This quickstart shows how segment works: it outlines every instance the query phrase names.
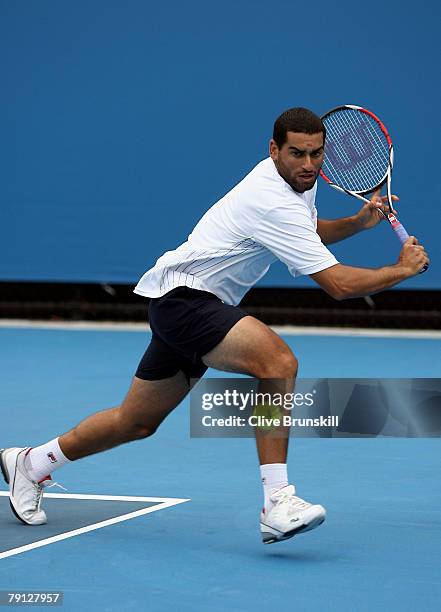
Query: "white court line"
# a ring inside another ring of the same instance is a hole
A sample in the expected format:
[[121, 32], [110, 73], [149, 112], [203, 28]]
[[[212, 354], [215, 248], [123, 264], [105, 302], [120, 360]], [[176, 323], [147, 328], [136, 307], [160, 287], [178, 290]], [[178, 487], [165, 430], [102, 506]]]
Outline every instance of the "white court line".
[[314, 327], [278, 326], [271, 326], [272, 329], [278, 333], [285, 335], [316, 336], [335, 336], [348, 337], [357, 336], [362, 337], [409, 338], [432, 339], [441, 339], [441, 331], [435, 330], [423, 330], [379, 329], [355, 328]]
[[[441, 339], [441, 331], [435, 330], [417, 330], [353, 328], [288, 326], [269, 326], [278, 333], [285, 335], [308, 336], [331, 336], [350, 337], [354, 336], [380, 338]], [[0, 328], [13, 328], [48, 329], [71, 331], [89, 331], [141, 332], [151, 331], [148, 323], [125, 323], [78, 321], [72, 322], [57, 322], [14, 319], [0, 319]]]
[[[190, 501], [190, 499], [168, 498], [143, 497], [127, 496], [96, 495], [76, 494], [64, 494], [46, 493], [45, 498], [62, 498], [88, 500], [119, 501], [148, 502], [159, 502], [157, 505], [118, 516], [113, 518], [60, 534], [26, 545], [5, 551], [0, 553], [0, 560], [9, 557], [22, 553], [79, 535], [138, 517], [150, 513]], [[0, 496], [7, 496], [10, 494], [6, 491], [0, 491]], [[38, 529], [38, 526], [29, 528]]]
[[0, 319], [0, 328], [20, 328], [43, 329], [57, 329], [71, 331], [83, 330], [104, 331], [133, 331], [137, 332], [144, 331], [150, 331], [150, 327], [148, 323], [124, 322], [112, 322], [76, 321], [66, 321], [60, 322], [40, 320], [10, 319]]

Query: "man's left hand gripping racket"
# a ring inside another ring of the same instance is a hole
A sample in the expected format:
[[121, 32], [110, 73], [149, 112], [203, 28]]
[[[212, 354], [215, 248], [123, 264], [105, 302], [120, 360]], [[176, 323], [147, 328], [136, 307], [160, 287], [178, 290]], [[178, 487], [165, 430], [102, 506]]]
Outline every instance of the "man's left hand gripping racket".
[[[394, 214], [391, 191], [391, 175], [393, 167], [393, 145], [389, 134], [383, 123], [371, 112], [361, 107], [353, 105], [345, 105], [332, 109], [321, 117], [326, 129], [325, 156], [324, 161], [320, 174], [329, 185], [339, 190], [366, 202], [371, 202], [365, 196], [386, 184], [387, 203], [389, 211], [385, 213], [379, 209], [388, 221], [403, 246], [406, 241], [410, 236]], [[421, 272], [425, 271], [429, 266], [425, 265]]]

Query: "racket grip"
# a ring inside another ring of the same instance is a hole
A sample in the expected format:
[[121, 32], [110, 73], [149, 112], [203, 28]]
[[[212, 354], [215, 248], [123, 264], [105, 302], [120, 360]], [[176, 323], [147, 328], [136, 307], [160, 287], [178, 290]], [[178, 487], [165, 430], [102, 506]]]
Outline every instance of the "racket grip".
[[404, 244], [408, 239], [409, 235], [406, 230], [400, 222], [398, 222], [396, 227], [393, 227], [395, 233], [400, 241], [400, 242], [403, 246]]
[[[409, 235], [402, 224], [398, 220], [394, 215], [389, 215], [389, 221], [395, 233], [400, 241], [401, 245], [405, 243], [409, 237]], [[425, 264], [423, 268], [420, 270], [419, 274], [424, 273], [428, 268], [428, 264]]]
[[391, 226], [399, 240], [402, 246], [409, 239], [409, 235], [402, 224], [398, 220], [393, 214], [388, 215], [388, 219], [391, 225]]

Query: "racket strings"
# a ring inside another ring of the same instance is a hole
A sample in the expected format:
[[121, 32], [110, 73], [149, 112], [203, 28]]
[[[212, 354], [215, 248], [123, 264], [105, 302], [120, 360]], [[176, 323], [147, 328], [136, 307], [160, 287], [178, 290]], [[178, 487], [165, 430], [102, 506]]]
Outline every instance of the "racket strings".
[[[364, 122], [358, 118], [345, 112], [340, 112], [330, 117], [330, 135], [329, 145], [330, 152], [326, 160], [334, 176], [344, 180], [346, 189], [350, 183], [353, 190], [355, 185], [364, 190], [377, 184], [383, 178], [388, 162], [388, 147], [385, 157], [384, 152], [384, 138], [381, 130], [376, 130], [371, 122]], [[381, 135], [379, 139], [378, 131]]]
[[[365, 124], [357, 117], [358, 121], [354, 121], [353, 115], [344, 112], [334, 118], [336, 121], [336, 133], [338, 133], [343, 143], [343, 150], [341, 147], [337, 150], [344, 152], [350, 163], [346, 163], [345, 168], [354, 178], [359, 165], [364, 162], [366, 167], [363, 172], [364, 176], [375, 184], [384, 176], [381, 153], [381, 146], [382, 142], [380, 140], [380, 148], [377, 138], [378, 134], [375, 129], [372, 135], [372, 123]], [[355, 157], [347, 153], [347, 147], [348, 143], [355, 151]], [[370, 139], [368, 139], [363, 131], [365, 127], [368, 128]], [[338, 118], [341, 118], [341, 125], [338, 124]], [[370, 165], [366, 164], [367, 159], [369, 159]], [[380, 177], [378, 177], [378, 169], [380, 172]], [[380, 131], [381, 136], [384, 134]]]
[[350, 191], [365, 192], [371, 191], [384, 180], [388, 169], [390, 153], [389, 144], [384, 133], [375, 119], [363, 112], [355, 109], [338, 109], [323, 119], [327, 131], [323, 169], [324, 174], [333, 182]]
[[373, 128], [372, 124], [348, 117], [346, 113], [340, 113], [340, 117], [332, 117], [331, 134], [327, 159], [328, 164], [334, 178], [338, 177], [339, 182], [345, 187], [354, 190], [367, 190], [380, 182], [387, 170], [388, 158], [388, 149], [384, 155], [384, 140], [378, 138], [378, 132]]
[[[384, 146], [385, 138], [375, 120], [363, 121], [366, 115], [362, 116], [359, 111], [341, 111], [330, 116], [330, 120], [332, 124], [331, 131], [334, 142], [331, 146], [334, 154], [335, 163], [332, 163], [332, 154], [329, 160], [335, 173], [342, 171], [354, 177], [361, 164], [367, 165], [363, 172], [376, 182], [384, 175], [384, 164], [388, 164], [388, 144], [385, 157], [384, 156]], [[369, 165], [365, 164], [369, 159]]]

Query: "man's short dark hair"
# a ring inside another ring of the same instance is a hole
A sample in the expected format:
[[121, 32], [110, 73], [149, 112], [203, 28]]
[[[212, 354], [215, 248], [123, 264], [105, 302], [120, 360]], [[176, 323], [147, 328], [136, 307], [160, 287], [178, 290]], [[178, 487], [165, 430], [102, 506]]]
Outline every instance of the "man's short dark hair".
[[287, 110], [280, 115], [275, 122], [273, 133], [273, 139], [276, 143], [279, 149], [283, 146], [287, 139], [287, 131], [300, 133], [313, 134], [323, 131], [323, 140], [325, 139], [326, 131], [321, 119], [311, 111], [305, 108], [300, 107], [296, 107]]

